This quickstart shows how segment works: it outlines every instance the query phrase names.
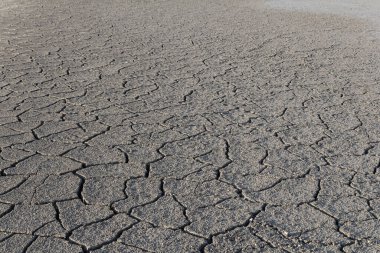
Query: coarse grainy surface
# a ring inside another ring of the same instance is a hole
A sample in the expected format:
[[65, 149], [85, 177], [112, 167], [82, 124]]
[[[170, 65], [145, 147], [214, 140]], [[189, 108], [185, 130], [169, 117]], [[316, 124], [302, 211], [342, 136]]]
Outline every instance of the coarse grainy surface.
[[309, 253], [373, 253], [380, 252], [380, 46], [375, 14], [377, 5], [360, 7], [358, 16], [352, 13], [355, 0], [335, 1], [333, 9], [317, 7], [327, 1], [287, 0], [0, 0], [0, 253], [40, 252], [65, 253], [86, 252], [103, 253], [180, 252]]

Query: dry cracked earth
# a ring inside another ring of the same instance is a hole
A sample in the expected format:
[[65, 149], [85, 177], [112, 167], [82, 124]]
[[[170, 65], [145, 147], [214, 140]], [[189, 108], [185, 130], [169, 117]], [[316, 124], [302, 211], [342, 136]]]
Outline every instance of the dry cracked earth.
[[334, 14], [278, 9], [259, 0], [110, 0], [1, 0], [0, 8], [0, 253], [49, 252], [59, 253], [92, 252], [96, 253], [187, 252], [253, 252], [280, 253], [317, 252], [380, 253], [380, 52], [374, 24], [364, 19]]

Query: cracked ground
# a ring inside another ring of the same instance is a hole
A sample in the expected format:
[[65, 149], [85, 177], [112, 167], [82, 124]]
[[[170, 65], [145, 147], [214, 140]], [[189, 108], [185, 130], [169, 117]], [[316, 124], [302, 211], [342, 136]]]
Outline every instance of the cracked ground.
[[296, 253], [315, 252], [380, 253], [380, 51], [374, 23], [350, 16], [279, 9], [258, 0], [110, 0], [1, 0], [0, 8], [0, 253], [34, 252], [73, 253], [78, 252], [111, 253], [171, 252], [176, 253], [203, 252], [207, 253], [230, 252]]

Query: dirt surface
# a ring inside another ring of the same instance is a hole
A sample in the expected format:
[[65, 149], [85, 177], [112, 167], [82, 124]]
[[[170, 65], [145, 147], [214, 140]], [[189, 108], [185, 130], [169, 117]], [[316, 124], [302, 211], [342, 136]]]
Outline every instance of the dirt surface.
[[254, 252], [281, 253], [315, 252], [380, 253], [380, 53], [378, 27], [372, 14], [353, 15], [343, 1], [332, 11], [326, 11], [306, 1], [287, 0], [201, 0], [1, 0], [0, 8], [0, 253], [37, 252], [108, 252], [208, 252]]

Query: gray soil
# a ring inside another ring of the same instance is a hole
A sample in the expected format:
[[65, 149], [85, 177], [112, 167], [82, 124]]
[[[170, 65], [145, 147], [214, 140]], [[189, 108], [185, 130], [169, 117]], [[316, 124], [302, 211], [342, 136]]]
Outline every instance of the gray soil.
[[106, 253], [174, 252], [312, 253], [317, 252], [380, 253], [380, 49], [377, 18], [380, 8], [376, 1], [229, 0], [0, 0], [0, 253], [38, 252], [67, 253], [83, 252]]

